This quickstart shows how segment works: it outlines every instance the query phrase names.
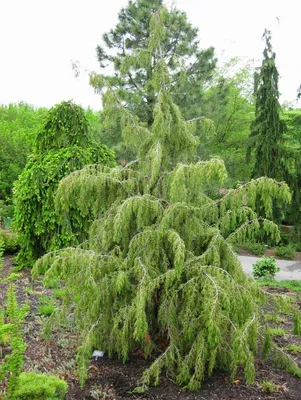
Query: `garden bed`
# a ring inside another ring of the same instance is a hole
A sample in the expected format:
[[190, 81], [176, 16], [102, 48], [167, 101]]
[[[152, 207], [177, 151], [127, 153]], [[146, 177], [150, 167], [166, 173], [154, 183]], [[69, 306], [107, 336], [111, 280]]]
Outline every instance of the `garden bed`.
[[[26, 371], [44, 372], [54, 374], [67, 381], [70, 386], [66, 400], [103, 399], [163, 399], [167, 400], [176, 399], [216, 399], [220, 400], [237, 399], [300, 399], [301, 387], [301, 380], [290, 375], [284, 371], [274, 367], [268, 362], [263, 364], [258, 362], [255, 382], [249, 386], [245, 384], [242, 372], [238, 372], [234, 382], [230, 382], [228, 374], [221, 371], [216, 371], [213, 376], [207, 379], [200, 390], [196, 392], [185, 391], [174, 384], [169, 376], [163, 375], [158, 387], [149, 388], [148, 392], [141, 394], [132, 394], [143, 371], [149, 364], [138, 351], [132, 354], [129, 361], [124, 365], [116, 360], [111, 360], [106, 357], [96, 360], [91, 360], [89, 370], [89, 376], [84, 389], [81, 389], [77, 381], [76, 370], [76, 350], [79, 339], [71, 321], [66, 321], [65, 326], [57, 329], [48, 341], [44, 340], [41, 333], [46, 317], [40, 315], [41, 299], [55, 297], [52, 289], [45, 289], [40, 281], [32, 283], [30, 271], [20, 271], [20, 275], [15, 281], [19, 303], [30, 302], [31, 311], [24, 325], [24, 337], [27, 344], [24, 367]], [[271, 327], [275, 327], [285, 330], [285, 335], [273, 338], [281, 348], [292, 344], [301, 345], [301, 338], [292, 335], [292, 324], [282, 315], [283, 321], [277, 322], [271, 322]], [[13, 271], [11, 258], [6, 256], [2, 273], [3, 277], [9, 276]], [[279, 288], [264, 288], [274, 293], [284, 293], [290, 296], [297, 296], [298, 303], [300, 295], [287, 289]], [[274, 384], [272, 393], [263, 390], [262, 381], [268, 381]], [[0, 288], [0, 304], [3, 304], [7, 284], [1, 283]], [[301, 353], [291, 354], [301, 367]], [[56, 298], [55, 302], [59, 305], [60, 300]]]

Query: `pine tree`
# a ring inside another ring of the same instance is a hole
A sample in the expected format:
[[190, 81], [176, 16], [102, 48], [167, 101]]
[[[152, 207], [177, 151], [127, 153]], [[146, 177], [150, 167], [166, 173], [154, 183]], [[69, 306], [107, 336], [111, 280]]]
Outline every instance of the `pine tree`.
[[171, 90], [177, 104], [180, 104], [184, 113], [189, 110], [190, 114], [194, 104], [200, 102], [204, 87], [211, 78], [216, 62], [213, 47], [202, 51], [199, 47], [198, 30], [189, 23], [185, 13], [173, 8], [169, 11], [165, 20], [166, 33], [161, 56], [153, 54], [150, 58], [145, 54], [143, 61], [137, 57], [141, 50], [146, 48], [151, 34], [150, 22], [152, 14], [160, 9], [163, 4], [163, 0], [135, 0], [129, 2], [128, 6], [120, 11], [116, 27], [103, 35], [105, 47], [97, 46], [97, 57], [102, 68], [113, 64], [115, 72], [113, 76], [107, 77], [115, 87], [119, 88], [119, 96], [140, 119], [151, 125], [153, 121], [153, 111], [156, 101], [155, 91], [152, 84], [154, 72], [159, 59], [164, 59], [171, 75]]
[[259, 73], [255, 73], [255, 83], [254, 87], [255, 103], [255, 119], [252, 124], [248, 147], [248, 157], [249, 159], [251, 150], [255, 150], [255, 162], [252, 173], [253, 178], [264, 176], [280, 180], [284, 179], [284, 165], [282, 161], [282, 155], [281, 146], [283, 139], [284, 125], [280, 118], [281, 108], [279, 102], [278, 78], [279, 76], [275, 61], [275, 54], [273, 51], [271, 43], [271, 32], [266, 30], [263, 36], [265, 40], [265, 48], [263, 54], [263, 61]]
[[[112, 356], [116, 354], [124, 363], [133, 349], [141, 349], [146, 356], [154, 360], [141, 379], [142, 389], [151, 382], [158, 383], [162, 368], [180, 384], [192, 389], [197, 389], [207, 374], [211, 374], [217, 366], [231, 372], [233, 379], [239, 366], [243, 366], [247, 382], [254, 380], [254, 362], [258, 348], [258, 341], [262, 341], [262, 358], [270, 352], [278, 362], [300, 377], [301, 373], [294, 361], [273, 346], [265, 324], [262, 308], [268, 297], [255, 283], [244, 274], [232, 246], [234, 242], [255, 236], [260, 226], [276, 240], [280, 238], [277, 226], [265, 218], [258, 218], [254, 210], [259, 198], [262, 202], [266, 217], [271, 217], [275, 202], [285, 204], [291, 200], [287, 185], [268, 178], [260, 178], [230, 191], [223, 197], [212, 200], [207, 193], [223, 182], [227, 175], [222, 160], [196, 161], [197, 138], [194, 134], [196, 124], [185, 122], [179, 108], [172, 100], [170, 75], [164, 58], [160, 57], [165, 41], [164, 19], [170, 16], [164, 8], [152, 14], [149, 39], [145, 53], [154, 54], [158, 58], [152, 82], [156, 96], [152, 126], [148, 127], [125, 108], [109, 81], [105, 98], [108, 114], [114, 117], [118, 109], [122, 123], [124, 138], [135, 147], [139, 159], [123, 167], [89, 166], [66, 177], [60, 182], [56, 199], [57, 211], [67, 217], [71, 203], [85, 214], [87, 207], [87, 198], [93, 198], [95, 220], [91, 227], [89, 239], [80, 246], [48, 253], [35, 264], [33, 277], [44, 272], [49, 279], [59, 275], [67, 285], [61, 315], [73, 309], [82, 340], [78, 353], [79, 374], [83, 385], [87, 375], [88, 361], [94, 348], [102, 349]], [[297, 308], [283, 298], [278, 297], [270, 300], [270, 306], [279, 309], [287, 308], [294, 312], [296, 329], [299, 333], [300, 317]]]

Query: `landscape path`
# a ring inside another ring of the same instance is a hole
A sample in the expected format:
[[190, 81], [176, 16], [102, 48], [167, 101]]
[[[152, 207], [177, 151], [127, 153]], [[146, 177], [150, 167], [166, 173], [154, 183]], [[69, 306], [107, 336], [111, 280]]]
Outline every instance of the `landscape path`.
[[[275, 277], [276, 280], [301, 280], [301, 261], [287, 260], [280, 260], [276, 259], [276, 263], [280, 270]], [[252, 275], [253, 267], [252, 267], [255, 262], [261, 258], [250, 256], [238, 256], [239, 259], [245, 272], [249, 275]]]

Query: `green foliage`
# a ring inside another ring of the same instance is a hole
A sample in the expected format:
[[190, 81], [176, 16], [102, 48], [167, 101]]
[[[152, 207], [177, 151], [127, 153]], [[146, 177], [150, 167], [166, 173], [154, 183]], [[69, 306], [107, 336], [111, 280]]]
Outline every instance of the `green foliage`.
[[4, 241], [0, 238], [0, 270], [2, 269], [3, 263], [3, 256], [5, 249], [5, 245]]
[[63, 400], [67, 391], [68, 387], [66, 382], [62, 380], [55, 376], [40, 374], [31, 372], [27, 373], [21, 373], [16, 384], [12, 400], [37, 400], [41, 399], [46, 400]]
[[273, 336], [277, 336], [281, 337], [285, 335], [286, 331], [280, 328], [269, 328], [268, 330], [270, 335]]
[[3, 280], [6, 282], [10, 282], [16, 280], [20, 277], [20, 274], [18, 273], [11, 273], [8, 277]]
[[296, 255], [296, 251], [292, 246], [288, 245], [289, 246], [280, 246], [276, 248], [276, 255], [279, 257], [287, 259], [294, 259]]
[[19, 248], [19, 244], [18, 235], [10, 231], [6, 230], [5, 230], [0, 227], [0, 240], [3, 241], [5, 248], [6, 251], [12, 254], [16, 253], [17, 252]]
[[265, 319], [268, 321], [277, 322], [275, 323], [280, 323], [285, 321], [284, 318], [279, 316], [275, 314], [273, 314], [267, 313], [269, 314], [265, 314]]
[[276, 266], [276, 262], [274, 258], [272, 257], [262, 257], [260, 260], [256, 261], [256, 262], [253, 266], [253, 276], [256, 278], [272, 279], [274, 278], [276, 273], [279, 272], [280, 269]]
[[[109, 85], [117, 89], [120, 100], [127, 109], [136, 115], [147, 125], [152, 125], [154, 118], [153, 114], [157, 99], [156, 80], [158, 76], [158, 71], [164, 63], [170, 75], [170, 89], [173, 101], [180, 106], [185, 118], [190, 119], [202, 116], [202, 101], [209, 83], [212, 79], [216, 63], [213, 48], [201, 49], [199, 45], [198, 30], [191, 25], [185, 13], [173, 7], [169, 10], [164, 8], [164, 13], [160, 12], [164, 0], [155, 0], [151, 2], [147, 0], [136, 0], [131, 2], [119, 12], [117, 25], [103, 36], [104, 46], [97, 46], [97, 57], [102, 71], [110, 64], [115, 72], [105, 78]], [[112, 146], [120, 158], [126, 158], [134, 153], [132, 147], [130, 152], [122, 144], [120, 127], [122, 123], [119, 113], [115, 113], [114, 119], [105, 111], [102, 116], [103, 124], [103, 132], [102, 139], [107, 145]], [[97, 92], [103, 89], [103, 76], [92, 72], [90, 79], [90, 83]], [[160, 53], [152, 51], [158, 46], [158, 40], [160, 40]], [[153, 34], [155, 28], [159, 34]], [[157, 15], [157, 20], [151, 17]], [[159, 27], [163, 24], [163, 30]]]
[[300, 353], [301, 353], [301, 345], [291, 344], [287, 346], [283, 349], [285, 350], [295, 354]]
[[214, 123], [214, 129], [212, 133], [208, 135], [208, 129], [200, 129], [201, 142], [207, 144], [200, 147], [198, 152], [201, 157], [208, 157], [210, 154], [217, 155], [224, 160], [229, 176], [229, 182], [227, 185], [234, 185], [239, 181], [245, 182], [249, 180], [251, 175], [251, 167], [245, 162], [246, 144], [250, 131], [250, 125], [254, 117], [254, 113], [255, 109], [249, 87], [251, 86], [252, 76], [254, 68], [250, 62], [244, 63], [239, 59], [232, 59], [219, 67], [211, 87], [206, 91], [204, 99], [202, 103], [202, 114], [211, 119]]
[[56, 309], [55, 301], [51, 298], [49, 297], [41, 296], [39, 299], [39, 301], [40, 305], [39, 305], [37, 310], [40, 315], [46, 316], [50, 316]]
[[[17, 103], [19, 104], [0, 105], [0, 141], [1, 145], [0, 150], [0, 201], [4, 199], [7, 206], [11, 203], [13, 183], [18, 177], [26, 163], [26, 159], [30, 152], [37, 131], [41, 125], [42, 117], [46, 110], [44, 109], [36, 109], [29, 105], [24, 103]], [[12, 209], [7, 216], [13, 217]], [[2, 215], [0, 206], [0, 219]]]
[[278, 391], [277, 384], [276, 386], [273, 382], [267, 381], [266, 382], [265, 380], [261, 382], [261, 387], [263, 391], [270, 393], [274, 393]]
[[21, 267], [31, 266], [34, 261], [46, 251], [55, 249], [72, 244], [76, 244], [78, 240], [83, 240], [90, 223], [90, 218], [83, 216], [77, 208], [73, 208], [73, 217], [66, 225], [64, 217], [59, 220], [55, 211], [54, 199], [59, 181], [66, 175], [88, 164], [97, 163], [114, 166], [114, 154], [105, 146], [94, 141], [88, 130], [88, 121], [82, 108], [70, 102], [63, 102], [50, 110], [45, 117], [44, 123], [37, 136], [35, 153], [31, 155], [25, 168], [15, 186], [15, 225], [20, 237], [21, 250], [17, 257], [17, 261]]
[[[277, 242], [280, 238], [278, 227], [266, 218], [272, 217], [274, 205], [284, 207], [291, 200], [287, 185], [268, 178], [255, 179], [219, 197], [219, 190], [227, 176], [224, 164], [218, 157], [207, 161], [195, 160], [199, 142], [194, 134], [197, 126], [192, 122], [185, 122], [179, 108], [172, 101], [168, 68], [160, 57], [161, 45], [164, 40], [164, 18], [167, 10], [152, 15], [150, 39], [146, 49], [158, 60], [152, 82], [156, 95], [152, 125], [147, 127], [137, 116], [129, 113], [110, 84], [105, 95], [107, 113], [113, 117], [120, 112], [125, 140], [134, 147], [139, 159], [123, 167], [88, 166], [66, 177], [60, 182], [56, 197], [57, 210], [68, 221], [75, 207], [84, 216], [90, 216], [88, 200], [92, 199], [94, 220], [87, 239], [80, 246], [49, 252], [36, 262], [32, 272], [33, 277], [45, 273], [45, 279], [61, 278], [65, 284], [62, 306], [52, 318], [53, 323], [59, 323], [68, 313], [73, 312], [82, 340], [78, 352], [78, 371], [82, 385], [87, 377], [88, 363], [93, 349], [99, 348], [125, 362], [133, 349], [139, 348], [153, 362], [143, 373], [139, 387], [145, 387], [151, 383], [158, 384], [162, 369], [179, 384], [193, 390], [198, 389], [204, 379], [218, 367], [230, 372], [233, 379], [239, 367], [243, 367], [247, 383], [254, 381], [255, 367], [254, 362], [261, 340], [263, 360], [269, 355], [289, 371], [300, 376], [301, 372], [296, 364], [271, 343], [271, 336], [267, 329], [262, 309], [270, 297], [269, 306], [277, 312], [284, 310], [294, 315], [294, 323], [298, 328], [300, 318], [297, 306], [284, 297], [265, 294], [254, 281], [245, 275], [231, 245], [253, 239], [261, 228]], [[262, 204], [262, 218], [255, 211], [257, 203]]]
[[8, 290], [7, 297], [7, 316], [5, 319], [3, 309], [0, 309], [0, 346], [4, 342], [10, 346], [10, 353], [6, 355], [4, 359], [1, 360], [0, 367], [0, 381], [6, 378], [8, 379], [7, 390], [7, 397], [10, 399], [14, 392], [19, 375], [22, 371], [23, 363], [23, 355], [26, 348], [26, 345], [23, 340], [22, 333], [22, 324], [28, 312], [28, 306], [25, 305], [20, 308], [18, 307], [14, 285], [11, 284]]
[[264, 254], [265, 250], [265, 246], [263, 244], [250, 241], [239, 244], [237, 244], [237, 247], [241, 248], [248, 251], [254, 255], [260, 256]]
[[278, 79], [279, 75], [276, 67], [275, 58], [275, 54], [272, 49], [271, 40], [271, 33], [266, 30], [264, 34], [265, 44], [262, 65], [259, 72], [255, 74], [255, 86], [254, 90], [255, 98], [255, 119], [252, 124], [248, 147], [248, 152], [250, 156], [251, 149], [255, 151], [255, 162], [252, 173], [252, 177], [266, 176], [276, 179], [283, 179], [284, 171], [280, 146], [283, 138], [284, 125], [280, 118], [280, 107], [279, 100]]
[[292, 280], [274, 281], [276, 280], [271, 281], [267, 280], [257, 282], [261, 285], [275, 287], [286, 288], [293, 291], [301, 291], [301, 281], [297, 280]]

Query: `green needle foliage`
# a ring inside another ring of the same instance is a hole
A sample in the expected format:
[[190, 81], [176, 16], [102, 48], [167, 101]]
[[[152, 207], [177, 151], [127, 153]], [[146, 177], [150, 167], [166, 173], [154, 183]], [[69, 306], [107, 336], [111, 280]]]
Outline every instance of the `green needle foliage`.
[[62, 102], [51, 109], [47, 114], [42, 127], [37, 135], [35, 149], [15, 186], [15, 222], [16, 228], [20, 235], [21, 250], [17, 258], [20, 267], [31, 266], [35, 260], [47, 251], [72, 244], [76, 244], [78, 239], [83, 240], [89, 225], [89, 218], [84, 219], [78, 209], [73, 209], [75, 218], [69, 219], [68, 234], [64, 227], [64, 217], [60, 221], [55, 212], [54, 198], [59, 181], [71, 172], [92, 163], [98, 163], [111, 166], [115, 166], [114, 154], [105, 146], [95, 141], [90, 134], [88, 121], [84, 110], [71, 102]]
[[266, 176], [275, 179], [283, 179], [285, 166], [282, 161], [282, 156], [281, 145], [283, 141], [284, 124], [280, 117], [281, 108], [279, 102], [278, 78], [279, 76], [271, 43], [271, 33], [266, 30], [263, 36], [265, 40], [266, 44], [263, 54], [263, 58], [262, 65], [259, 72], [255, 74], [255, 87], [254, 91], [255, 99], [255, 119], [252, 124], [248, 147], [248, 158], [252, 149], [255, 149], [255, 162], [252, 173], [252, 177]]
[[18, 307], [14, 285], [11, 284], [8, 290], [7, 297], [7, 317], [4, 317], [4, 311], [0, 308], [0, 342], [1, 356], [2, 354], [2, 345], [4, 344], [10, 348], [10, 353], [5, 356], [1, 361], [0, 366], [0, 380], [7, 378], [8, 382], [6, 394], [7, 394], [9, 400], [14, 392], [18, 378], [22, 371], [23, 365], [23, 355], [26, 348], [26, 345], [23, 339], [22, 332], [22, 324], [28, 312], [28, 306], [26, 305], [20, 308]]
[[48, 375], [42, 374], [37, 374], [30, 372], [32, 373], [22, 373], [19, 377], [18, 381], [16, 385], [12, 399], [17, 400], [37, 400], [41, 399], [46, 400], [63, 400], [67, 391], [68, 386], [66, 382], [62, 380], [55, 376]]
[[[60, 182], [56, 198], [57, 211], [68, 218], [70, 208], [77, 207], [83, 215], [89, 215], [87, 199], [94, 198], [94, 219], [88, 240], [77, 247], [50, 252], [36, 262], [33, 271], [33, 277], [43, 273], [51, 280], [58, 276], [66, 282], [62, 308], [57, 317], [63, 317], [65, 312], [73, 311], [82, 337], [82, 343], [78, 350], [78, 365], [81, 384], [86, 380], [88, 363], [93, 348], [101, 349], [125, 362], [133, 349], [140, 349], [154, 361], [141, 377], [141, 385], [158, 384], [161, 371], [166, 370], [179, 384], [194, 390], [200, 387], [202, 380], [218, 366], [230, 372], [233, 379], [238, 367], [244, 367], [246, 382], [252, 382], [254, 378], [254, 363], [260, 339], [263, 345], [263, 359], [272, 349], [272, 355], [280, 364], [301, 377], [301, 372], [293, 361], [271, 344], [271, 338], [265, 324], [262, 308], [270, 295], [263, 293], [258, 285], [244, 274], [236, 255], [232, 249], [232, 244], [254, 238], [260, 227], [278, 241], [280, 236], [277, 226], [265, 218], [258, 218], [254, 210], [259, 201], [267, 218], [271, 217], [274, 204], [287, 204], [291, 198], [287, 185], [268, 178], [254, 180], [220, 197], [216, 194], [227, 176], [223, 161], [216, 159], [203, 162], [195, 158], [198, 142], [194, 135], [195, 125], [184, 121], [179, 108], [173, 102], [169, 87], [170, 77], [164, 60], [160, 59], [161, 48], [164, 44], [164, 19], [167, 11], [163, 9], [153, 14], [151, 22], [151, 33], [147, 48], [143, 50], [144, 57], [155, 52], [158, 59], [152, 82], [156, 95], [152, 126], [148, 130], [138, 119], [123, 108], [114, 90], [109, 86], [105, 95], [109, 115], [121, 114], [124, 138], [135, 147], [139, 159], [122, 168], [110, 168], [98, 165], [86, 167], [67, 176]], [[284, 298], [271, 296], [271, 306], [294, 314], [295, 326], [299, 329], [300, 315], [295, 305]], [[214, 192], [215, 201], [208, 196]]]

